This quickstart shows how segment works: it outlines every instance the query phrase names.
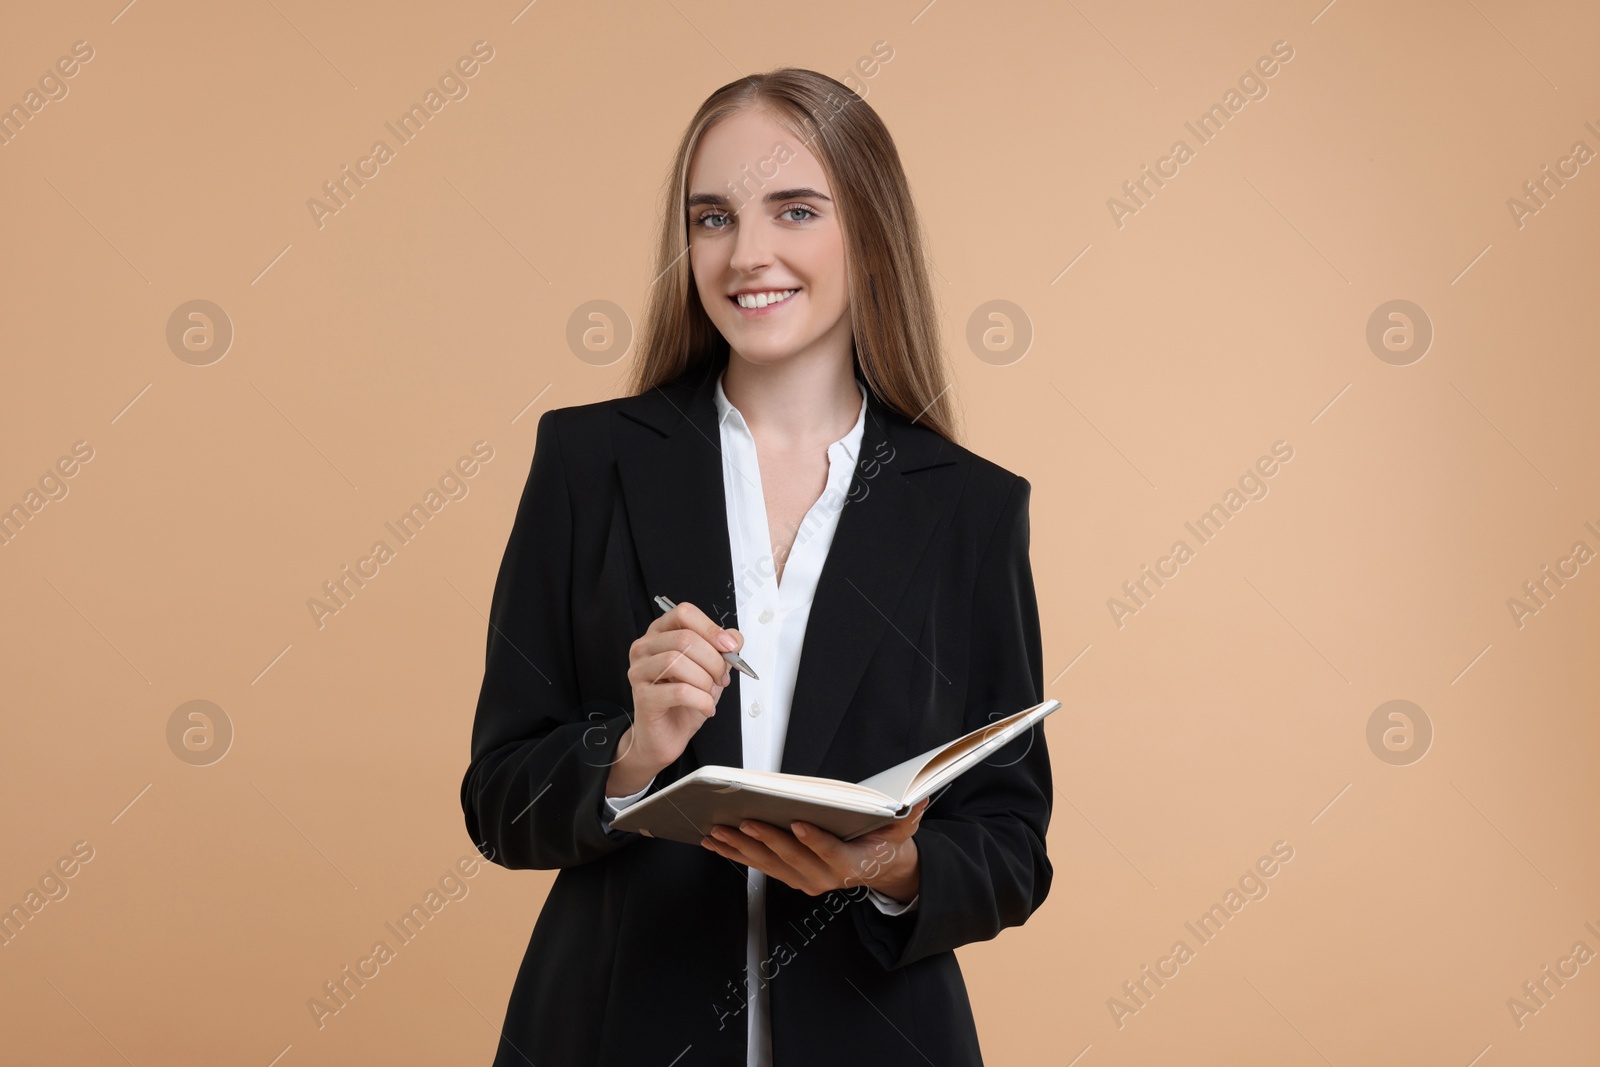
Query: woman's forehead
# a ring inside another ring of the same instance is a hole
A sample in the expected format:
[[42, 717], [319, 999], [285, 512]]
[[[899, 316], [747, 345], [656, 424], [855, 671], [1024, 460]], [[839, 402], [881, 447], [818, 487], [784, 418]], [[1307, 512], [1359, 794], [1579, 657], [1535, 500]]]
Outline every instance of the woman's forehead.
[[746, 110], [727, 117], [704, 132], [697, 143], [688, 171], [688, 194], [718, 192], [732, 183], [736, 188], [753, 177], [765, 182], [775, 178], [777, 169], [781, 167], [785, 186], [808, 186], [831, 196], [824, 168], [802, 139], [767, 113], [755, 110]]

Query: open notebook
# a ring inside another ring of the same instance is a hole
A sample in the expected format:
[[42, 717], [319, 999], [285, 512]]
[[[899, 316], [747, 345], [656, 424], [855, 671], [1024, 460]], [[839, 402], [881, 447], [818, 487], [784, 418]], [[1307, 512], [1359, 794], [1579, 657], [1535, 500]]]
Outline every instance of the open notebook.
[[612, 828], [695, 845], [717, 824], [735, 827], [746, 818], [786, 828], [794, 819], [814, 824], [847, 841], [907, 815], [914, 805], [998, 751], [1062, 705], [1051, 699], [1013, 714], [856, 783], [826, 778], [714, 765], [704, 766], [619, 811], [612, 823]]

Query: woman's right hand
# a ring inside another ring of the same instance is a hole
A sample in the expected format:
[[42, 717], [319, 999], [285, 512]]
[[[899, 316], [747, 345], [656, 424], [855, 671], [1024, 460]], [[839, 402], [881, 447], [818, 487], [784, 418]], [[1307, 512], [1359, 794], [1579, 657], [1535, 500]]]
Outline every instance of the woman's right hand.
[[625, 796], [644, 788], [658, 772], [678, 759], [695, 733], [716, 710], [716, 702], [731, 681], [731, 669], [720, 652], [740, 650], [744, 641], [739, 631], [721, 628], [692, 603], [681, 602], [652, 622], [646, 632], [630, 646], [628, 677], [633, 689], [634, 721], [618, 742], [619, 757], [609, 775], [606, 796]]

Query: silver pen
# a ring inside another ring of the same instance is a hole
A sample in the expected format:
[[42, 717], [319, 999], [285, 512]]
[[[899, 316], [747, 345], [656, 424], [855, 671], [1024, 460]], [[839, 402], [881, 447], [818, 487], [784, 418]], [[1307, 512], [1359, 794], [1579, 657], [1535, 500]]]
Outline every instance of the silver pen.
[[[729, 665], [755, 680], [759, 680], [759, 675], [734, 651], [721, 651], [721, 655]], [[654, 599], [655, 603], [665, 611], [670, 611], [676, 604], [664, 596], [657, 595]]]

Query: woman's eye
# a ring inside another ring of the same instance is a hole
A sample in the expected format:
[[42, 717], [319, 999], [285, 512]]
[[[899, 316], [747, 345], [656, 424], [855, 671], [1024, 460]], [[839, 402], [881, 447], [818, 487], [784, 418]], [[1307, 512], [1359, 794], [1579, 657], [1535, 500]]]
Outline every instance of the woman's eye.
[[[732, 218], [727, 212], [709, 211], [695, 218], [693, 224], [697, 227], [710, 231], [714, 231], [726, 228], [731, 224]], [[792, 205], [783, 209], [779, 214], [780, 219], [793, 222], [803, 222], [815, 217], [819, 217], [817, 212], [805, 205]], [[801, 218], [790, 218], [791, 214], [796, 212], [803, 213]]]

